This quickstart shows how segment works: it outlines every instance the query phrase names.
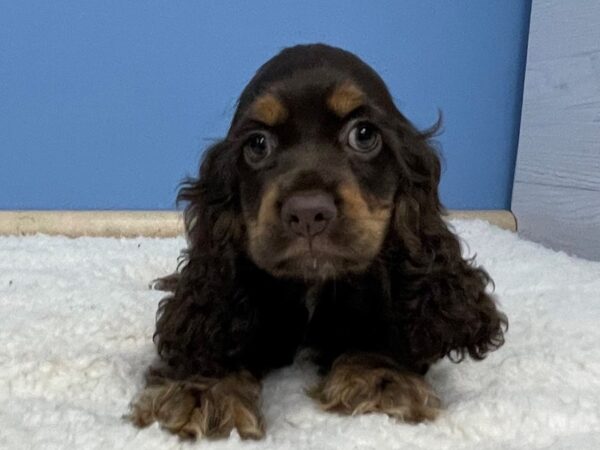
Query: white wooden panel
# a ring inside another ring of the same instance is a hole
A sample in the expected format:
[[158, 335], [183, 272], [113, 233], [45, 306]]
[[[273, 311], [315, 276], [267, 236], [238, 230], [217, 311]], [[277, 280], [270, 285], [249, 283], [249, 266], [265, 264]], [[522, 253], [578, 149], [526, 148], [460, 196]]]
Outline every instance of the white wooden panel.
[[532, 9], [532, 18], [530, 26], [530, 36], [536, 38], [534, 52], [528, 55], [528, 61], [533, 62], [548, 59], [564, 58], [569, 59], [575, 55], [581, 55], [598, 50], [598, 43], [600, 35], [600, 24], [598, 17], [599, 0], [533, 0]]
[[530, 239], [540, 242], [550, 247], [587, 258], [597, 260], [600, 253], [600, 197], [599, 193], [577, 189], [516, 182], [514, 187], [515, 195], [513, 202], [513, 208], [520, 212], [517, 216], [519, 234]]
[[[584, 141], [580, 138], [563, 135], [555, 137], [549, 129], [545, 136], [541, 132], [550, 125], [538, 127], [540, 134], [521, 137], [520, 148], [529, 150], [519, 157], [519, 164], [514, 181], [544, 184], [600, 191], [600, 161], [598, 147], [600, 143], [591, 141]], [[551, 138], [552, 151], [543, 150], [538, 147], [540, 140], [545, 138]], [[600, 136], [600, 124], [598, 124], [598, 132]]]
[[[536, 52], [536, 45], [545, 46], [546, 42], [536, 43], [534, 35], [530, 34], [528, 59], [526, 68], [525, 89], [527, 100], [533, 103], [524, 105], [526, 108], [530, 107], [537, 108], [552, 104], [559, 105], [566, 103], [574, 107], [600, 101], [600, 88], [596, 82], [600, 73], [600, 42], [595, 43], [597, 50], [586, 54], [575, 54], [569, 58], [559, 58], [541, 61], [531, 61], [529, 54], [533, 58]], [[598, 33], [597, 41], [600, 41], [600, 33]], [[595, 35], [589, 39], [596, 39]]]
[[520, 232], [532, 239], [592, 259], [600, 259], [600, 0], [533, 0], [521, 126], [512, 208], [516, 215]]

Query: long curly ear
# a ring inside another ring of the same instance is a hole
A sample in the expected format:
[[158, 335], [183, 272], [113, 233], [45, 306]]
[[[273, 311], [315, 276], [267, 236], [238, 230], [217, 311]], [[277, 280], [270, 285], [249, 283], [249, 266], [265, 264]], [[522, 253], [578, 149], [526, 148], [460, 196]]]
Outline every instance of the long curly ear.
[[221, 141], [210, 147], [205, 153], [197, 178], [188, 178], [183, 182], [177, 198], [178, 204], [184, 202], [186, 206], [184, 214], [185, 228], [191, 251], [197, 248], [207, 252], [215, 250], [220, 252], [225, 247], [238, 244], [241, 237], [239, 195], [235, 156], [227, 141]]
[[178, 196], [178, 200], [187, 203], [184, 216], [188, 243], [188, 248], [184, 254], [179, 280], [174, 294], [162, 300], [159, 307], [154, 338], [160, 356], [181, 376], [191, 373], [216, 374], [226, 370], [227, 366], [233, 364], [244, 342], [246, 329], [251, 326], [252, 320], [250, 309], [244, 306], [247, 299], [240, 285], [236, 280], [238, 256], [243, 224], [241, 218], [235, 156], [231, 145], [223, 141], [214, 145], [206, 151], [198, 177], [185, 182]]
[[410, 350], [417, 360], [430, 361], [446, 356], [458, 361], [468, 354], [475, 359], [482, 359], [490, 351], [502, 345], [504, 341], [503, 329], [507, 326], [506, 316], [497, 310], [494, 299], [485, 291], [490, 279], [486, 272], [462, 257], [458, 239], [449, 229], [442, 216], [444, 211], [439, 199], [438, 190], [441, 168], [440, 159], [430, 143], [431, 138], [439, 128], [440, 121], [430, 130], [419, 132], [403, 116], [399, 127], [401, 144], [395, 149], [402, 181], [396, 197], [392, 227], [394, 256], [387, 261], [393, 261], [396, 283], [395, 296], [400, 299], [401, 318], [408, 333]]

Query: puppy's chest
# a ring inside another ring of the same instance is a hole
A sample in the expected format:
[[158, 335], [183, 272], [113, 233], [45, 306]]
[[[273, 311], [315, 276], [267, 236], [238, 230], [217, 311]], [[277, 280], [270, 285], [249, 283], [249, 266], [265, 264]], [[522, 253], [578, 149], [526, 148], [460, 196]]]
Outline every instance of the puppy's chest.
[[305, 306], [308, 313], [307, 322], [308, 326], [311, 322], [313, 317], [319, 301], [320, 294], [322, 290], [322, 285], [316, 285], [310, 287], [305, 294], [303, 301]]
[[380, 292], [374, 289], [337, 282], [311, 286], [305, 293], [302, 300], [306, 316], [304, 335], [305, 341], [310, 341], [318, 337], [319, 340], [327, 339], [335, 335], [361, 335], [363, 327], [376, 328], [386, 320], [385, 306]]

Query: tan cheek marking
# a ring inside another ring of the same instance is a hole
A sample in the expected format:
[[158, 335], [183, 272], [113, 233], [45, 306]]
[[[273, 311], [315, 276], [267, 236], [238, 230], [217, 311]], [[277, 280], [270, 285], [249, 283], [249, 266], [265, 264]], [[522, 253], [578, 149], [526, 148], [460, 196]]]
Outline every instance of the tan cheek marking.
[[265, 190], [262, 196], [262, 199], [258, 215], [258, 220], [259, 224], [266, 224], [275, 222], [277, 220], [276, 213], [276, 205], [277, 199], [279, 195], [279, 189], [274, 185], [269, 185]]
[[277, 211], [276, 202], [279, 194], [279, 190], [276, 185], [267, 186], [261, 198], [257, 219], [248, 221], [248, 233], [252, 246], [252, 244], [256, 244], [257, 240], [268, 226], [270, 224], [276, 223], [278, 219], [276, 212]]
[[282, 123], [288, 118], [288, 111], [281, 101], [273, 94], [269, 93], [260, 96], [254, 101], [250, 108], [250, 114], [252, 118], [269, 126], [274, 126]]
[[351, 82], [344, 82], [334, 90], [327, 100], [327, 105], [334, 113], [340, 117], [344, 117], [351, 112], [364, 103], [364, 94], [356, 85]]
[[338, 192], [343, 201], [344, 214], [349, 218], [357, 223], [358, 227], [363, 231], [368, 233], [377, 239], [381, 239], [387, 227], [387, 223], [391, 215], [391, 208], [384, 205], [375, 205], [370, 208], [359, 187], [353, 183], [344, 183], [338, 188]]

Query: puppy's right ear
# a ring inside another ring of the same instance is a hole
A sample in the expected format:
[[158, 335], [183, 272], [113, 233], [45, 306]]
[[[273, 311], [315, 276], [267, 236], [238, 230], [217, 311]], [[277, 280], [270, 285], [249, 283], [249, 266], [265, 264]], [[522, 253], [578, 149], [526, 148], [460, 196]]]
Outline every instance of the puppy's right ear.
[[220, 252], [231, 246], [236, 246], [241, 237], [241, 210], [239, 200], [239, 186], [235, 153], [235, 149], [228, 141], [224, 140], [213, 145], [205, 152], [197, 178], [188, 178], [183, 182], [177, 198], [177, 203], [186, 203], [184, 214], [185, 229], [189, 245], [188, 253], [193, 252], [195, 248], [207, 252]]
[[[189, 247], [183, 251], [178, 269], [182, 269], [191, 263], [193, 254], [209, 258], [213, 255], [223, 255], [225, 249], [234, 247], [240, 239], [242, 226], [240, 222], [241, 217], [238, 197], [235, 148], [224, 140], [214, 144], [206, 150], [196, 179], [191, 177], [182, 182], [177, 198], [177, 204], [185, 203], [184, 218], [185, 232]], [[181, 280], [181, 274], [179, 270], [170, 275], [153, 280], [150, 284], [150, 288], [170, 292], [175, 292]]]
[[243, 288], [236, 276], [236, 264], [243, 228], [238, 186], [236, 147], [225, 140], [215, 144], [206, 151], [197, 178], [189, 179], [183, 184], [178, 196], [178, 202], [185, 202], [185, 224], [189, 248], [184, 252], [180, 272], [174, 292], [160, 302], [154, 338], [159, 354], [170, 369], [182, 376], [201, 373], [213, 376], [233, 364], [247, 340], [246, 328], [252, 327], [252, 317], [245, 315], [248, 308], [241, 310], [236, 304], [244, 301]]

